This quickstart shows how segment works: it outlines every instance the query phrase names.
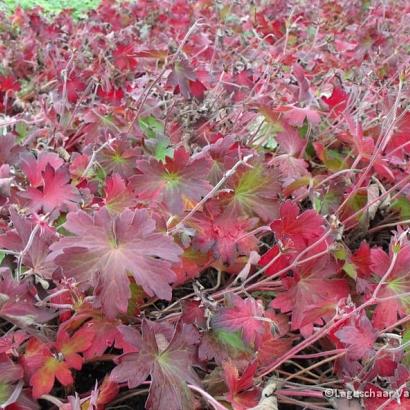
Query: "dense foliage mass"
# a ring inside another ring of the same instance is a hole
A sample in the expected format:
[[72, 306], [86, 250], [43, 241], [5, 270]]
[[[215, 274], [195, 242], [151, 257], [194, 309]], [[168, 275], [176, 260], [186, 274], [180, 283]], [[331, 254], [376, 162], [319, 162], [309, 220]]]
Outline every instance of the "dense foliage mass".
[[72, 10], [72, 15], [76, 18], [81, 18], [86, 16], [86, 12], [91, 9], [96, 7], [100, 4], [100, 0], [1, 0], [0, 5], [0, 10], [7, 12], [13, 12], [17, 7], [21, 7], [25, 9], [32, 8], [40, 6], [42, 9], [42, 13], [54, 15], [68, 8]]
[[[410, 167], [410, 124], [408, 79], [410, 10], [408, 2], [351, 0], [285, 1], [142, 0], [119, 4], [106, 0], [84, 20], [75, 20], [67, 10], [50, 21], [39, 10], [17, 11], [0, 19], [0, 406], [9, 410], [57, 408], [61, 410], [144, 408], [153, 410], [234, 409], [409, 409], [410, 283]], [[357, 396], [349, 401], [336, 392]]]

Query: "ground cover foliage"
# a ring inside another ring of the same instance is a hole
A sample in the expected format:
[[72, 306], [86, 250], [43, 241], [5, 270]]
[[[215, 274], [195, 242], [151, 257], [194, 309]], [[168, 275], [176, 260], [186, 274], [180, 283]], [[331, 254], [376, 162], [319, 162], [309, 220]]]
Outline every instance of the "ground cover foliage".
[[[85, 19], [74, 19], [68, 10], [49, 20], [38, 10], [18, 10], [0, 19], [0, 370], [0, 403], [6, 410], [55, 408], [66, 410], [141, 408], [156, 410], [229, 409], [410, 409], [407, 386], [409, 378], [410, 248], [408, 229], [410, 221], [410, 115], [408, 111], [409, 5], [404, 1], [229, 1], [145, 0], [119, 4], [106, 0]], [[334, 394], [339, 390], [368, 396], [347, 400]]]
[[76, 18], [85, 17], [87, 11], [98, 6], [100, 2], [99, 0], [3, 0], [0, 3], [0, 10], [10, 13], [14, 11], [18, 7], [29, 9], [41, 6], [43, 15], [45, 14], [49, 14], [53, 15], [60, 12], [65, 9], [70, 8], [74, 17]]

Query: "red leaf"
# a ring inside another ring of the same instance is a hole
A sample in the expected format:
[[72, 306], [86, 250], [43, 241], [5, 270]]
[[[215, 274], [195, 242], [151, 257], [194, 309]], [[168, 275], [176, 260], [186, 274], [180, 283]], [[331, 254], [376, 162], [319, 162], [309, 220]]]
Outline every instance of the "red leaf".
[[261, 336], [264, 332], [264, 323], [263, 318], [264, 310], [260, 303], [253, 298], [249, 298], [245, 300], [234, 294], [229, 294], [226, 299], [226, 307], [221, 308], [212, 318], [211, 322], [212, 328], [216, 330], [220, 329], [232, 331], [241, 331], [244, 341], [250, 345], [259, 344]]
[[98, 390], [98, 394], [97, 403], [98, 406], [102, 406], [109, 403], [118, 395], [119, 391], [119, 385], [113, 382], [108, 378], [110, 377], [105, 377], [101, 385]]
[[335, 336], [348, 347], [348, 355], [354, 360], [365, 358], [374, 353], [373, 347], [378, 335], [366, 315], [362, 314], [348, 325], [344, 326], [335, 333]]
[[101, 99], [104, 103], [106, 103], [114, 105], [119, 105], [122, 101], [124, 97], [124, 92], [122, 88], [117, 88], [111, 85], [110, 85], [106, 88], [99, 87], [97, 93], [97, 94]]
[[[292, 330], [302, 329], [304, 334], [309, 334], [313, 329], [313, 324], [317, 322], [321, 323], [323, 319], [328, 319], [333, 316], [340, 300], [346, 298], [349, 293], [349, 288], [347, 282], [343, 279], [336, 279], [331, 277], [336, 273], [336, 268], [326, 255], [303, 264], [291, 272], [291, 276], [284, 276], [281, 280], [286, 291], [277, 295], [270, 305], [274, 308], [279, 308], [283, 313], [292, 311]], [[326, 248], [326, 245], [318, 245], [304, 256], [308, 258], [312, 256]]]
[[202, 100], [204, 96], [204, 94], [207, 89], [204, 84], [200, 81], [198, 80], [194, 80], [196, 81], [189, 81], [189, 85], [190, 93], [196, 98], [200, 100]]
[[168, 77], [167, 82], [168, 86], [178, 87], [181, 93], [185, 98], [189, 98], [191, 95], [191, 91], [189, 85], [189, 81], [196, 81], [197, 78], [195, 73], [192, 68], [187, 61], [181, 61], [175, 63], [173, 70]]
[[225, 381], [229, 391], [227, 394], [227, 399], [232, 405], [234, 410], [246, 410], [258, 404], [260, 392], [255, 388], [253, 388], [254, 383], [253, 379], [257, 368], [256, 363], [249, 365], [242, 374], [240, 377], [239, 372], [235, 365], [231, 361], [223, 362], [224, 375]]
[[283, 36], [286, 30], [284, 21], [280, 19], [274, 20], [267, 19], [263, 12], [257, 12], [255, 18], [258, 30], [262, 33], [266, 41], [270, 43], [270, 44], [274, 44], [277, 40]]
[[30, 339], [23, 358], [23, 364], [27, 372], [30, 376], [30, 384], [33, 388], [33, 398], [38, 398], [52, 390], [56, 379], [64, 386], [72, 385], [74, 381], [70, 368], [81, 370], [83, 359], [78, 353], [85, 351], [92, 343], [94, 337], [86, 330], [80, 330], [70, 337], [66, 331], [62, 329], [58, 331], [56, 343], [54, 347], [59, 354], [53, 355], [49, 347], [35, 338]]
[[192, 201], [197, 202], [212, 189], [206, 178], [209, 173], [211, 165], [210, 160], [206, 157], [189, 157], [189, 154], [182, 148], [175, 151], [173, 159], [167, 157], [164, 164], [152, 158], [148, 160], [142, 160], [137, 162], [137, 167], [142, 173], [135, 176], [130, 179], [134, 188], [138, 193], [140, 198], [146, 200], [156, 200], [165, 204], [170, 212], [174, 214], [181, 214], [184, 210], [184, 199], [188, 199]]
[[77, 370], [81, 369], [83, 362], [83, 358], [77, 353], [84, 352], [90, 348], [93, 343], [95, 334], [87, 327], [83, 327], [74, 334], [71, 338], [68, 333], [64, 329], [60, 329], [57, 335], [55, 346], [58, 351], [63, 355], [65, 361], [69, 367]]
[[27, 340], [29, 336], [22, 331], [18, 330], [16, 331], [8, 334], [1, 337], [0, 340], [0, 353], [5, 353], [9, 355], [16, 351], [20, 346], [21, 344]]
[[298, 156], [307, 143], [299, 134], [294, 128], [285, 125], [284, 126], [285, 130], [283, 132], [279, 132], [276, 138], [280, 148], [280, 153], [282, 154], [284, 153], [293, 156]]
[[308, 80], [306, 79], [303, 67], [298, 63], [295, 63], [292, 68], [293, 68], [293, 73], [297, 80], [299, 87], [298, 101], [301, 102], [305, 102], [310, 100], [311, 98], [310, 85]]
[[11, 92], [16, 92], [20, 91], [21, 87], [19, 83], [15, 77], [11, 75], [6, 76], [2, 75], [4, 76], [0, 76], [0, 92], [8, 93]]
[[35, 291], [28, 280], [17, 281], [12, 276], [8, 268], [0, 268], [0, 294], [1, 298], [0, 307], [0, 316], [12, 323], [24, 329], [34, 324], [44, 323], [52, 319], [55, 315], [50, 310], [43, 308], [36, 307]]
[[74, 75], [71, 75], [67, 80], [67, 81], [61, 84], [60, 87], [60, 92], [64, 92], [65, 91], [67, 98], [68, 102], [73, 103], [73, 104], [77, 102], [81, 94], [86, 88], [86, 84], [79, 78]]
[[48, 394], [53, 387], [56, 377], [63, 386], [73, 384], [73, 379], [70, 371], [66, 363], [55, 358], [51, 353], [50, 349], [43, 343], [34, 338], [32, 338], [27, 346], [23, 361], [26, 372], [30, 375], [30, 384], [33, 388], [33, 398], [39, 398], [44, 394]]
[[[373, 316], [372, 321], [376, 329], [383, 329], [395, 323], [398, 317], [406, 316], [408, 307], [408, 296], [399, 296], [410, 291], [410, 274], [408, 268], [410, 264], [410, 244], [407, 240], [401, 247], [398, 252], [397, 259], [390, 274], [386, 280], [386, 284], [382, 286], [377, 296], [381, 299], [386, 298], [390, 298], [389, 300], [381, 301], [377, 304]], [[380, 279], [387, 271], [391, 263], [392, 254], [396, 251], [390, 245], [390, 256], [380, 248], [371, 249], [371, 269]]]
[[80, 202], [80, 196], [76, 188], [69, 184], [70, 177], [67, 170], [62, 167], [56, 170], [52, 166], [48, 164], [42, 174], [42, 184], [41, 188], [37, 188], [29, 187], [26, 192], [19, 195], [30, 200], [29, 204], [33, 212], [43, 211], [44, 212], [51, 212], [55, 210], [60, 210], [67, 211], [74, 208], [73, 204]]
[[[51, 278], [52, 274], [56, 269], [56, 265], [51, 261], [46, 260], [49, 252], [49, 246], [58, 238], [53, 229], [40, 229], [34, 236], [31, 247], [24, 256], [23, 260], [23, 264], [33, 269], [35, 273], [47, 279]], [[12, 250], [16, 252], [20, 252], [25, 248], [36, 225], [33, 221], [26, 218], [22, 215], [19, 215], [15, 209], [11, 208], [10, 215], [15, 229], [11, 230], [0, 236], [0, 247]]]
[[47, 394], [51, 391], [57, 378], [60, 383], [65, 386], [70, 385], [74, 382], [70, 371], [67, 366], [64, 362], [61, 362], [51, 356], [50, 358], [46, 359], [42, 367], [36, 371], [34, 373], [30, 379], [30, 383], [33, 387], [33, 393], [32, 391], [33, 398], [37, 399], [41, 397], [42, 395]]
[[366, 410], [377, 410], [381, 408], [385, 410], [408, 410], [410, 407], [410, 400], [408, 391], [406, 390], [406, 395], [402, 394], [402, 397], [393, 398], [391, 401], [390, 399], [392, 391], [386, 391], [373, 384], [368, 383], [363, 390], [366, 394], [364, 401], [365, 406]]
[[114, 51], [112, 52], [114, 65], [121, 71], [128, 70], [133, 70], [136, 68], [137, 64], [136, 54], [135, 53], [133, 44], [127, 44], [119, 43], [116, 47]]
[[[291, 256], [287, 254], [283, 254], [279, 256], [280, 250], [279, 245], [274, 245], [271, 249], [264, 254], [259, 261], [259, 266], [265, 266], [269, 264], [269, 267], [265, 270], [265, 274], [269, 276], [273, 275], [289, 266], [290, 262]], [[271, 262], [274, 258], [275, 262]]]
[[57, 154], [49, 152], [41, 152], [36, 159], [34, 155], [27, 153], [21, 156], [21, 162], [20, 166], [30, 183], [30, 186], [36, 188], [43, 184], [43, 174], [46, 169], [47, 165], [51, 165], [54, 170], [58, 169], [65, 163]]
[[119, 365], [111, 372], [111, 380], [118, 383], [127, 382], [130, 389], [136, 387], [143, 383], [150, 374], [151, 378], [151, 386], [146, 406], [147, 410], [193, 410], [193, 397], [186, 383], [198, 385], [199, 380], [192, 368], [194, 357], [193, 345], [198, 342], [198, 337], [192, 326], [186, 325], [178, 325], [171, 340], [168, 345], [165, 334], [154, 332], [152, 323], [145, 320], [142, 325], [142, 336], [139, 342], [139, 352], [123, 355], [119, 361]]
[[114, 213], [120, 213], [127, 208], [132, 208], [135, 206], [136, 202], [135, 194], [131, 189], [125, 182], [121, 176], [117, 174], [113, 174], [112, 176], [107, 178], [106, 182], [105, 191], [105, 197], [104, 202], [108, 210]]
[[108, 320], [101, 311], [93, 309], [87, 304], [83, 304], [77, 314], [64, 324], [64, 328], [68, 331], [72, 331], [80, 326], [79, 335], [83, 332], [94, 341], [87, 349], [83, 351], [83, 355], [87, 360], [102, 355], [108, 348], [113, 347], [117, 349], [121, 349], [125, 352], [134, 351], [135, 347], [126, 341], [119, 330], [120, 320]]
[[239, 167], [235, 174], [227, 182], [228, 187], [232, 189], [232, 193], [225, 195], [222, 199], [222, 204], [225, 209], [226, 214], [245, 216], [258, 216], [265, 221], [270, 221], [278, 216], [278, 197], [280, 190], [280, 185], [277, 171], [272, 168], [268, 168], [266, 164], [262, 162], [252, 164], [252, 168], [245, 166]]
[[284, 118], [290, 125], [298, 127], [302, 127], [305, 119], [312, 125], [318, 125], [320, 122], [320, 116], [317, 111], [309, 108], [305, 108], [293, 107], [284, 114]]
[[324, 220], [316, 211], [312, 210], [304, 211], [301, 215], [297, 205], [291, 201], [287, 201], [280, 207], [280, 219], [275, 220], [271, 225], [272, 230], [275, 234], [275, 237], [287, 246], [290, 246], [300, 250], [304, 249], [307, 243], [318, 239], [324, 232]]
[[49, 257], [62, 267], [66, 276], [75, 276], [84, 287], [93, 286], [104, 309], [109, 317], [115, 317], [118, 313], [127, 311], [130, 294], [128, 274], [133, 276], [137, 284], [141, 285], [147, 294], [169, 300], [171, 296], [171, 288], [169, 284], [175, 280], [175, 275], [170, 268], [170, 262], [178, 262], [181, 250], [174, 242], [163, 234], [155, 233], [155, 223], [146, 210], [140, 210], [132, 211], [127, 209], [116, 216], [110, 215], [106, 208], [102, 208], [91, 216], [82, 211], [68, 214], [65, 226], [74, 236], [64, 238], [50, 247], [53, 251]]
[[3, 387], [8, 384], [16, 382], [22, 379], [24, 374], [22, 367], [20, 365], [16, 364], [11, 360], [10, 360], [4, 353], [0, 355], [0, 382]]
[[355, 265], [360, 276], [364, 278], [369, 277], [371, 273], [371, 251], [369, 245], [364, 240], [360, 245], [358, 249], [353, 253], [351, 260]]
[[212, 203], [208, 203], [209, 207], [206, 207], [206, 212], [194, 215], [189, 222], [189, 226], [196, 230], [196, 234], [193, 240], [193, 247], [204, 253], [211, 251], [215, 259], [220, 259], [224, 263], [232, 264], [237, 256], [243, 255], [247, 255], [256, 248], [257, 244], [255, 236], [249, 233], [255, 226], [257, 222], [256, 218], [239, 218], [234, 215], [222, 213], [217, 209], [213, 209]]
[[260, 346], [257, 353], [257, 359], [258, 363], [262, 366], [268, 366], [272, 364], [276, 359], [280, 357], [292, 348], [292, 339], [283, 337], [283, 338], [272, 337], [271, 334], [266, 333]]
[[138, 149], [131, 147], [127, 141], [122, 140], [120, 141], [114, 141], [111, 146], [100, 151], [97, 156], [98, 161], [107, 173], [107, 174], [116, 173], [124, 177], [128, 177], [135, 174], [135, 164], [138, 153]]
[[328, 97], [322, 97], [322, 99], [331, 109], [335, 116], [341, 115], [346, 109], [348, 100], [348, 95], [342, 88], [338, 87], [334, 87], [331, 96], [327, 98]]

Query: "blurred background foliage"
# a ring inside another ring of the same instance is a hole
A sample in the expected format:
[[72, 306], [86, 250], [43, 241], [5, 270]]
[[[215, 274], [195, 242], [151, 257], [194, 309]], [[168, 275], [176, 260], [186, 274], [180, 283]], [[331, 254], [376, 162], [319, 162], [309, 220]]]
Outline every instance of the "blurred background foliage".
[[23, 8], [33, 8], [38, 6], [42, 8], [46, 14], [55, 14], [63, 10], [68, 8], [73, 9], [73, 15], [78, 18], [84, 16], [87, 11], [98, 6], [101, 0], [0, 0], [0, 10], [8, 12], [12, 12], [17, 6], [21, 6]]

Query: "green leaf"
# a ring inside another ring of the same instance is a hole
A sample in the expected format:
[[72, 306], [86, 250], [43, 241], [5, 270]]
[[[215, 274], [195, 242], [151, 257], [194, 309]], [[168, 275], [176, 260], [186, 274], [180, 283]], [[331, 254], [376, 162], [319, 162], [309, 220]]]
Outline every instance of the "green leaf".
[[346, 202], [346, 211], [347, 211], [346, 215], [350, 215], [356, 213], [358, 213], [355, 219], [359, 221], [360, 224], [364, 224], [367, 223], [366, 214], [363, 210], [367, 203], [368, 199], [367, 191], [362, 190], [358, 192]]
[[165, 129], [163, 123], [159, 121], [153, 116], [149, 116], [138, 119], [138, 123], [140, 128], [144, 134], [149, 140], [145, 143], [148, 149], [152, 154], [158, 161], [165, 161], [165, 157], [173, 158], [174, 152], [172, 148], [170, 147], [171, 143], [169, 139], [164, 134]]
[[253, 135], [253, 144], [264, 148], [267, 150], [271, 151], [275, 150], [278, 144], [275, 138], [278, 133], [284, 131], [282, 124], [278, 121], [276, 122], [264, 115], [258, 115], [248, 128], [250, 134]]
[[90, 9], [95, 8], [100, 4], [100, 0], [3, 0], [3, 2], [0, 2], [0, 10], [4, 9], [4, 10], [8, 12], [12, 12], [17, 6], [28, 9], [38, 6], [42, 7], [44, 12], [47, 14], [56, 14], [63, 10], [68, 8], [73, 9], [73, 16], [76, 18], [80, 18], [84, 16], [86, 12]]
[[347, 258], [347, 253], [345, 247], [341, 244], [337, 244], [334, 252], [334, 256], [339, 260], [345, 261]]
[[304, 154], [305, 159], [310, 160], [314, 158], [315, 158], [316, 154], [315, 149], [311, 141], [310, 140], [307, 144], [305, 151], [305, 156]]
[[26, 124], [22, 122], [18, 122], [15, 126], [15, 131], [17, 132], [18, 136], [18, 138], [17, 139], [19, 143], [24, 141], [27, 136], [28, 132], [27, 126]]
[[322, 215], [331, 213], [335, 206], [337, 207], [338, 201], [339, 199], [335, 192], [329, 191], [330, 192], [326, 192], [322, 198], [321, 203], [320, 211]]
[[150, 138], [154, 138], [164, 133], [164, 125], [153, 116], [151, 115], [152, 116], [143, 117], [138, 120], [138, 123], [141, 130], [145, 135], [146, 137]]
[[130, 299], [128, 301], [128, 307], [127, 314], [131, 316], [135, 315], [137, 310], [138, 306], [140, 306], [144, 299], [145, 293], [142, 288], [142, 287], [138, 285], [135, 283], [130, 283], [130, 287], [131, 295]]
[[168, 138], [159, 138], [156, 144], [155, 145], [154, 152], [153, 154], [156, 159], [160, 161], [165, 161], [165, 157], [173, 158], [174, 154], [174, 150], [170, 147], [170, 142]]
[[391, 204], [391, 209], [392, 209], [400, 214], [400, 218], [404, 220], [406, 219], [410, 219], [410, 202], [406, 197], [402, 196], [401, 196]]
[[316, 33], [316, 27], [312, 25], [308, 27], [307, 32], [308, 36], [313, 39]]
[[328, 169], [329, 170], [335, 172], [340, 170], [344, 168], [344, 157], [338, 152], [334, 150], [328, 149], [324, 151], [324, 161], [323, 159], [324, 164]]
[[237, 352], [248, 352], [249, 350], [245, 344], [241, 336], [240, 331], [233, 332], [220, 329], [215, 331], [216, 339], [223, 345], [227, 347], [230, 350]]
[[306, 120], [301, 128], [299, 128], [299, 134], [301, 138], [305, 139], [306, 136], [308, 131], [309, 127], [308, 121]]
[[[405, 353], [403, 359], [403, 364], [407, 366], [410, 366], [410, 346], [407, 346], [404, 351]], [[402, 344], [404, 344], [410, 341], [410, 328], [409, 328], [404, 332], [402, 340]]]
[[0, 266], [3, 261], [6, 255], [6, 253], [1, 251], [0, 254]]
[[104, 168], [100, 167], [100, 166], [95, 168], [95, 175], [94, 175], [96, 180], [100, 182], [101, 184], [105, 184], [106, 177], [107, 175], [104, 169]]
[[64, 228], [64, 224], [66, 223], [67, 215], [63, 213], [61, 213], [59, 217], [55, 220], [54, 225], [58, 233], [63, 236], [72, 236], [72, 234]]
[[357, 277], [357, 271], [355, 265], [351, 263], [346, 262], [343, 267], [343, 269], [346, 273], [349, 276], [353, 279], [356, 279]]
[[4, 403], [9, 398], [12, 391], [11, 387], [9, 384], [2, 382], [4, 383], [0, 383], [0, 403]]
[[313, 205], [313, 209], [320, 213], [322, 205], [322, 202], [320, 198], [314, 195], [312, 205]]

